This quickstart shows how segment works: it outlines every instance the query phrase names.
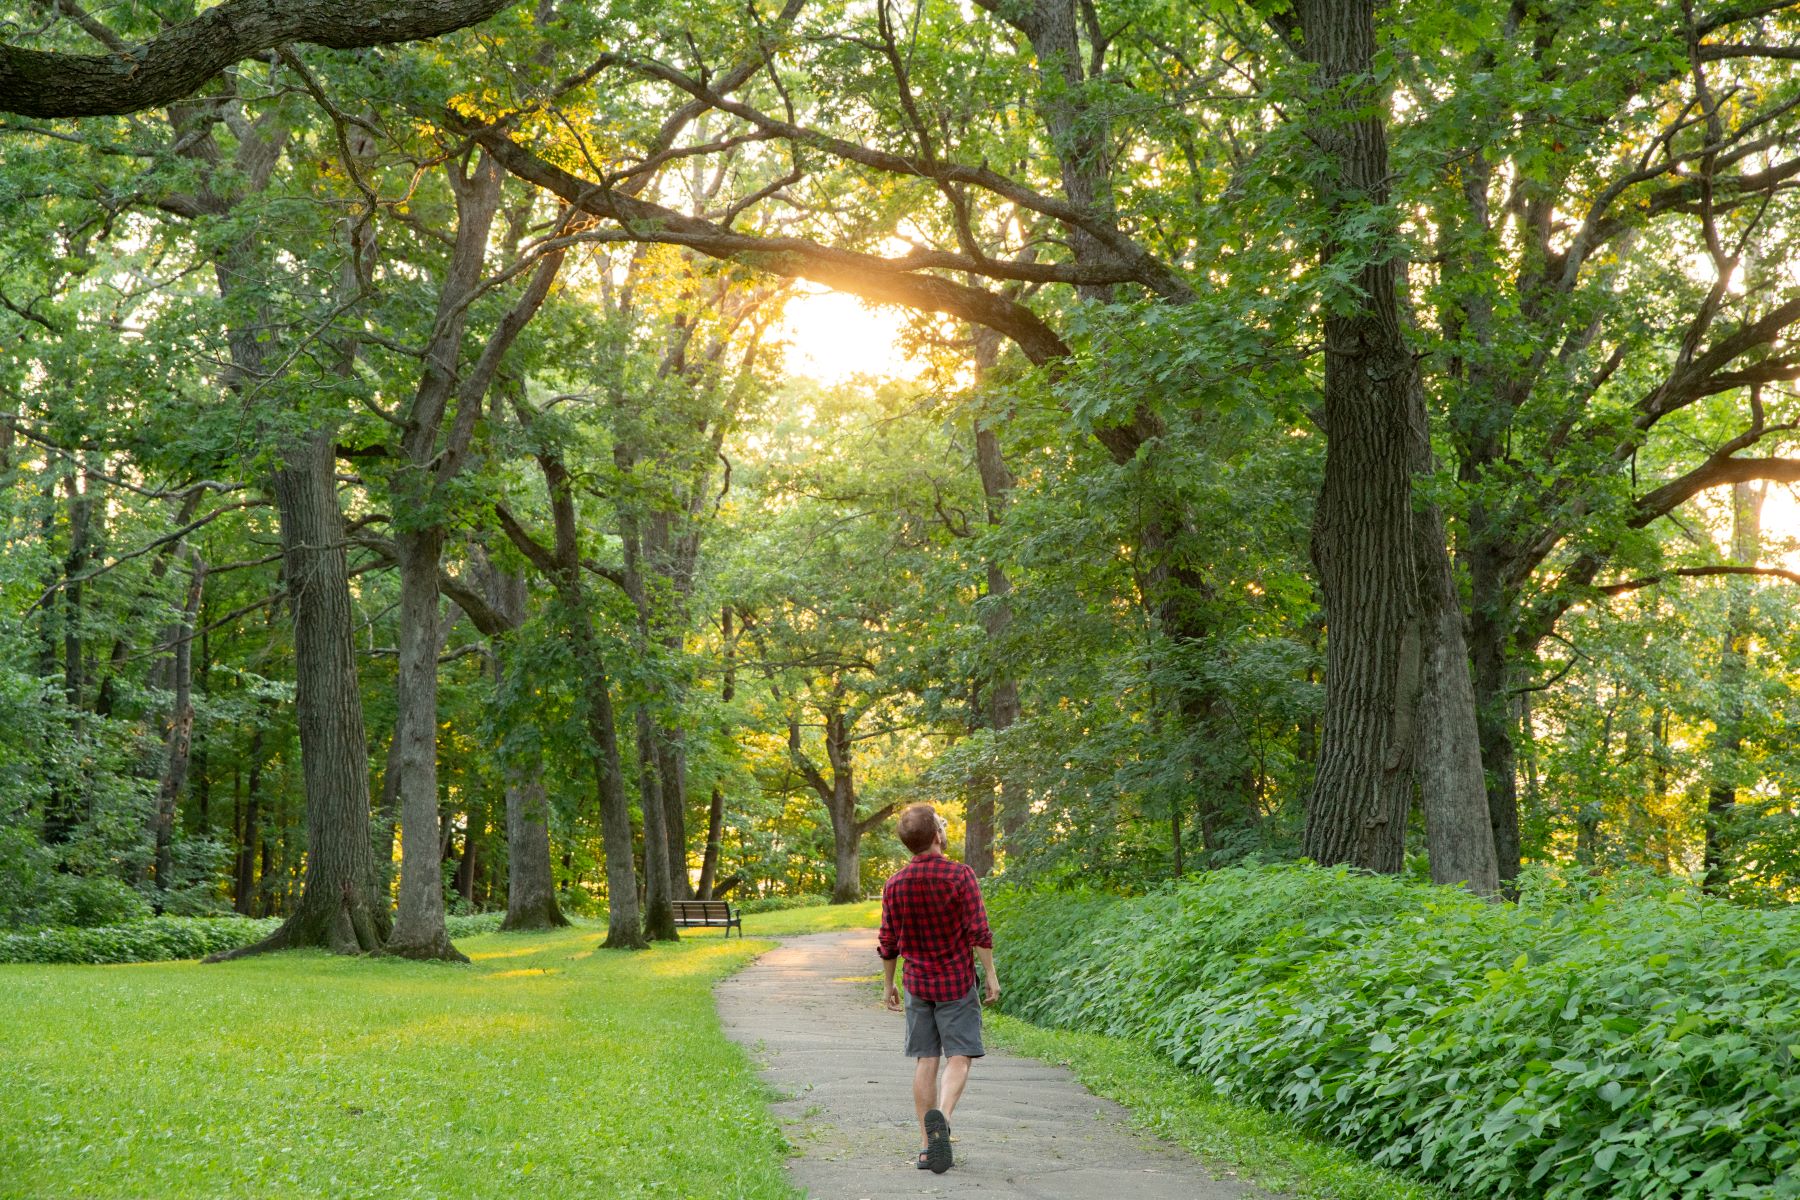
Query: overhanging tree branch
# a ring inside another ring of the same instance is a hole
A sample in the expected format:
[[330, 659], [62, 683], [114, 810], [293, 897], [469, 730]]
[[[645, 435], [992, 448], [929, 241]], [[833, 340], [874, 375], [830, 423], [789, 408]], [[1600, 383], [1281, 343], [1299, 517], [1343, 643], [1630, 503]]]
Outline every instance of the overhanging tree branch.
[[1783, 568], [1736, 565], [1715, 565], [1672, 569], [1639, 578], [1598, 586], [1595, 590], [1604, 595], [1613, 596], [1655, 585], [1673, 578], [1732, 576], [1770, 577], [1783, 579], [1800, 585], [1800, 573]]
[[686, 246], [715, 259], [738, 261], [778, 276], [807, 279], [869, 300], [951, 315], [991, 329], [1013, 340], [1033, 363], [1043, 364], [1070, 356], [1069, 347], [1042, 319], [1022, 304], [983, 289], [921, 272], [934, 268], [1042, 282], [1130, 283], [1129, 270], [1084, 268], [1069, 264], [976, 263], [962, 255], [928, 251], [895, 258], [829, 247], [800, 238], [762, 236], [738, 231], [643, 200], [571, 174], [520, 145], [498, 126], [470, 127], [463, 123], [462, 128], [512, 173], [547, 190], [579, 210], [615, 222], [635, 241]]
[[0, 110], [32, 117], [79, 117], [126, 114], [187, 98], [227, 66], [292, 41], [349, 49], [431, 38], [480, 22], [511, 5], [511, 0], [227, 0], [192, 19], [124, 52], [99, 55], [50, 52], [0, 44]]

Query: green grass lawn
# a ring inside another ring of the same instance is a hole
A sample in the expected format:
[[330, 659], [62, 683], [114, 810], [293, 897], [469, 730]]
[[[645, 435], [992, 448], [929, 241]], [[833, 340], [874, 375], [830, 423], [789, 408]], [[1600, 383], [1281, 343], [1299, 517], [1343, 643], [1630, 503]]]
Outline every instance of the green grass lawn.
[[872, 924], [875, 907], [868, 904], [751, 915], [748, 941], [705, 930], [640, 955], [599, 951], [603, 930], [592, 925], [546, 934], [487, 934], [458, 943], [475, 961], [466, 967], [293, 953], [209, 966], [190, 962], [100, 966], [0, 966], [0, 1197], [605, 1197], [786, 1198], [794, 1195], [781, 1174], [787, 1146], [749, 1061], [719, 1030], [710, 986], [770, 945], [754, 936]]

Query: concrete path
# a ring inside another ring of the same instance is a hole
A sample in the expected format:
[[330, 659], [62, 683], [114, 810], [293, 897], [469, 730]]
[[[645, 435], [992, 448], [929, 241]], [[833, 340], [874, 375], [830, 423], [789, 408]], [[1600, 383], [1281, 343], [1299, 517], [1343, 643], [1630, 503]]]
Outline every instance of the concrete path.
[[1264, 1194], [1234, 1182], [1218, 1180], [1192, 1155], [1129, 1129], [1124, 1108], [1087, 1092], [1066, 1070], [994, 1050], [977, 1062], [953, 1122], [956, 1165], [941, 1177], [915, 1168], [918, 1136], [910, 1099], [911, 1061], [901, 1055], [903, 1017], [887, 1011], [869, 981], [880, 973], [873, 932], [867, 930], [793, 937], [717, 988], [717, 1003], [725, 1028], [764, 1067], [764, 1077], [785, 1099], [774, 1107], [800, 1153], [789, 1163], [792, 1179], [815, 1200], [886, 1200], [901, 1197], [977, 1194], [985, 1200], [1247, 1200]]

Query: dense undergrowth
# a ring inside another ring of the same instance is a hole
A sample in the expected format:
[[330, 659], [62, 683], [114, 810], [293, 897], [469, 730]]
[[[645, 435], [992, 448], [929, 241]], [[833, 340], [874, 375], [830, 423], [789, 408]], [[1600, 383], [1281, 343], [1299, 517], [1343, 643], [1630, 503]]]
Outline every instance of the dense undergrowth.
[[1144, 897], [999, 889], [989, 902], [1004, 965], [1007, 1011], [1032, 1022], [1140, 1039], [1209, 1081], [1219, 1093], [1276, 1109], [1355, 1148], [1376, 1163], [1414, 1171], [1469, 1197], [1800, 1198], [1800, 913], [1743, 910], [1672, 887], [1600, 894], [1582, 880], [1531, 879], [1518, 905], [1496, 905], [1412, 880], [1285, 865], [1216, 871]]
[[[0, 935], [0, 963], [85, 964], [112, 964], [190, 959], [247, 946], [270, 934], [281, 923], [279, 918], [197, 917], [160, 916], [122, 924], [85, 928], [55, 927]], [[446, 924], [452, 940], [498, 930], [502, 913], [447, 917]]]

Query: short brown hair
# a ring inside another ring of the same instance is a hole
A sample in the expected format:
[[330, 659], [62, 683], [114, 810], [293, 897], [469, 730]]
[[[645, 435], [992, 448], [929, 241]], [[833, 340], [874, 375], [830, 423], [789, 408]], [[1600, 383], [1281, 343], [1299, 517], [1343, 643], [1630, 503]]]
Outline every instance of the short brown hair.
[[908, 849], [915, 854], [925, 853], [931, 847], [938, 834], [938, 818], [934, 807], [928, 803], [917, 803], [902, 811], [897, 823], [898, 837]]

